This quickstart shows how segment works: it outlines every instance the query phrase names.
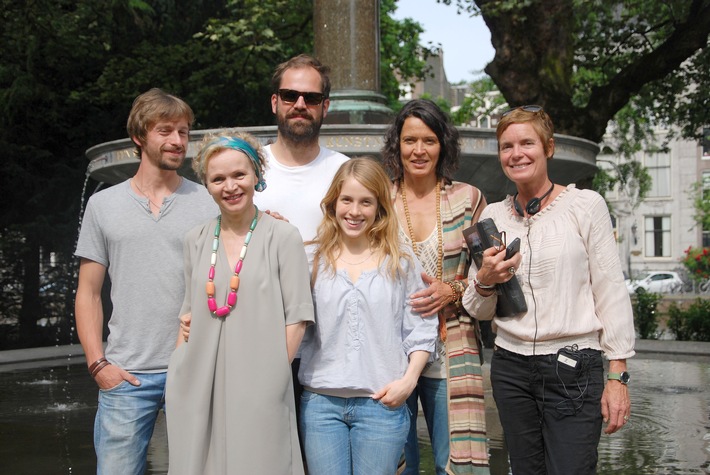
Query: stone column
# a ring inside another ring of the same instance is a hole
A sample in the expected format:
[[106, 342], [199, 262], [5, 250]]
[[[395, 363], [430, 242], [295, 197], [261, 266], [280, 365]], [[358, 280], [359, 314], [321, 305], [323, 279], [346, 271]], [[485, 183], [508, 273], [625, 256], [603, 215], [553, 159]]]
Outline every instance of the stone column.
[[331, 103], [325, 122], [332, 124], [368, 124], [387, 123], [391, 120], [392, 112], [386, 105], [386, 99], [380, 92], [379, 69], [379, 0], [314, 0], [314, 17], [315, 55], [325, 64], [331, 68]]

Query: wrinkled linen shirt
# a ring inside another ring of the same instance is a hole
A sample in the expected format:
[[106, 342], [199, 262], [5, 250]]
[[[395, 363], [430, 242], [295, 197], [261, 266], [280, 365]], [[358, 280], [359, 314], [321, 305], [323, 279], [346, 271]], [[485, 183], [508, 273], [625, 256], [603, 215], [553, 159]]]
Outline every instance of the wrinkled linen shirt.
[[[492, 218], [500, 231], [506, 231], [508, 243], [520, 236], [522, 260], [515, 276], [520, 282], [528, 309], [526, 314], [510, 318], [500, 318], [495, 315], [497, 294], [486, 297], [479, 294], [473, 285], [469, 286], [463, 295], [462, 304], [471, 315], [480, 320], [493, 320], [493, 328], [497, 335], [495, 345], [525, 356], [556, 353], [562, 347], [576, 345], [581, 349], [591, 348], [603, 351], [608, 359], [625, 359], [634, 355], [635, 334], [631, 302], [626, 288], [607, 206], [602, 197], [591, 190], [579, 190], [572, 183], [540, 212], [529, 218], [522, 218], [513, 211], [513, 197], [509, 196], [503, 201], [489, 205], [482, 211], [481, 218]], [[469, 272], [470, 282], [478, 274], [474, 263]]]
[[[422, 268], [416, 259], [401, 259], [402, 275], [393, 281], [387, 272], [388, 257], [378, 268], [365, 271], [353, 283], [345, 270], [332, 271], [324, 269], [323, 262], [319, 262], [318, 277], [312, 291], [316, 312], [316, 324], [308, 328], [301, 346], [301, 359], [299, 379], [303, 386], [314, 392], [342, 397], [368, 397], [389, 383], [404, 376], [408, 365], [408, 355], [414, 351], [434, 352], [438, 322], [437, 316], [423, 318], [410, 307], [409, 296], [425, 287], [421, 277]], [[307, 246], [307, 252], [312, 269], [314, 246]]]

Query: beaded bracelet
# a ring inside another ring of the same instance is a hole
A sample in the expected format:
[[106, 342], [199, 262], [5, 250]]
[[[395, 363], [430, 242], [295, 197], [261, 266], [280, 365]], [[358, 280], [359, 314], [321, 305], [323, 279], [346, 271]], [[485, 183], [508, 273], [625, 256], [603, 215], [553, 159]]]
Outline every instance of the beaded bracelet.
[[106, 360], [105, 360], [99, 364], [94, 370], [91, 374], [91, 377], [94, 378], [102, 369], [111, 364]]
[[101, 357], [89, 366], [88, 371], [90, 375], [92, 375], [98, 365], [105, 361], [107, 361], [105, 357]]
[[450, 303], [456, 303], [456, 304], [460, 302], [462, 294], [452, 281], [448, 281], [443, 283], [447, 284], [450, 287], [452, 291], [452, 295]]
[[462, 297], [467, 287], [467, 283], [465, 281], [461, 280], [457, 280], [453, 282], [456, 287], [457, 287], [459, 295]]

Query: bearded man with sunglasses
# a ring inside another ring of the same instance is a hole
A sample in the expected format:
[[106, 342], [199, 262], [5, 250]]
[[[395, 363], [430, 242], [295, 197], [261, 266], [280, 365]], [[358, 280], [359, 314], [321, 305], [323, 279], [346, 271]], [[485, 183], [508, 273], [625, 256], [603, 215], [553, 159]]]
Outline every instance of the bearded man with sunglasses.
[[[317, 228], [323, 217], [320, 204], [340, 166], [348, 160], [347, 156], [319, 145], [320, 129], [328, 110], [330, 89], [329, 68], [313, 57], [301, 54], [277, 66], [271, 80], [272, 92], [271, 100], [272, 110], [276, 117], [278, 130], [276, 142], [264, 147], [267, 164], [265, 175], [269, 187], [254, 196], [254, 203], [262, 210], [277, 217], [282, 217], [297, 227], [304, 241], [312, 241], [316, 236]], [[300, 411], [300, 399], [303, 389], [297, 378], [300, 362], [300, 350], [292, 364], [295, 401], [297, 418]]]
[[255, 196], [255, 205], [269, 213], [280, 215], [298, 228], [304, 241], [315, 239], [317, 227], [323, 216], [319, 205], [340, 165], [348, 160], [347, 156], [319, 145], [319, 133], [330, 103], [329, 98], [330, 87], [329, 68], [313, 57], [301, 54], [277, 66], [271, 80], [272, 90], [271, 105], [277, 121], [278, 133], [276, 142], [264, 147], [268, 166], [265, 176], [269, 188]]

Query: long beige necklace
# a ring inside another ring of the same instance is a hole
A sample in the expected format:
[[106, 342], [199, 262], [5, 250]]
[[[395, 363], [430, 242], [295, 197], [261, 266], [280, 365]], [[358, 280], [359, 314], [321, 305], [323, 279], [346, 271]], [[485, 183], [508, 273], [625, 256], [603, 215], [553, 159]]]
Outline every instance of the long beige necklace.
[[[440, 181], [437, 180], [435, 189], [436, 193], [436, 218], [437, 240], [437, 257], [438, 255], [436, 277], [441, 282], [443, 273], [443, 226], [441, 222], [441, 190]], [[419, 256], [417, 245], [414, 235], [413, 227], [407, 203], [404, 180], [400, 180], [400, 192], [409, 235], [414, 253]]]

